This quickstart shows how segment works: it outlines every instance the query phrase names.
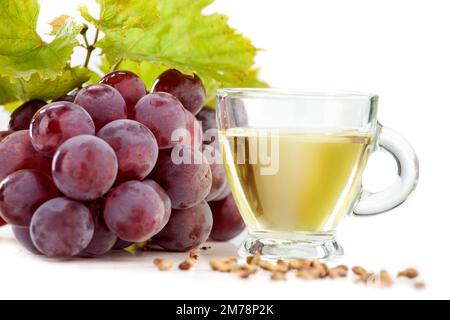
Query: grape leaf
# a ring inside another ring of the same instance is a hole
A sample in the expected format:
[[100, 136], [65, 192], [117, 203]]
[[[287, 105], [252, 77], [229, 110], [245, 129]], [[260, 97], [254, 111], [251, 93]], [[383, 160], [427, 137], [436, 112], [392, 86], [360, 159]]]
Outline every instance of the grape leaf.
[[81, 6], [80, 11], [83, 17], [89, 22], [93, 24], [98, 28], [105, 32], [115, 29], [131, 28], [135, 27], [142, 28], [147, 28], [159, 21], [159, 17], [157, 7], [157, 2], [153, 0], [98, 0], [100, 7], [100, 17], [98, 20], [92, 17], [86, 5]]
[[[218, 14], [203, 15], [202, 11], [214, 0], [173, 0], [169, 1], [161, 0], [146, 0], [146, 4], [156, 4], [158, 20], [151, 20], [148, 25], [140, 25], [136, 23], [119, 26], [125, 17], [114, 19], [114, 23], [110, 23], [105, 14], [96, 23], [100, 26], [107, 24], [113, 26], [102, 30], [106, 35], [98, 44], [105, 56], [109, 65], [116, 65], [123, 61], [120, 67], [126, 69], [131, 69], [143, 77], [149, 87], [160, 72], [171, 67], [190, 74], [195, 73], [199, 75], [207, 88], [209, 104], [214, 101], [215, 88], [224, 87], [240, 87], [244, 86], [255, 87], [267, 86], [267, 84], [258, 80], [257, 71], [254, 67], [254, 60], [257, 50], [248, 39], [238, 33], [228, 25], [226, 16]], [[150, 10], [141, 5], [143, 1], [130, 1], [123, 4], [129, 17], [138, 16], [142, 13], [147, 14]], [[111, 1], [100, 0], [101, 12], [107, 11]]]
[[[24, 101], [32, 99], [38, 99], [49, 100], [63, 95], [75, 88], [80, 86], [91, 77], [91, 73], [88, 69], [82, 68], [71, 68], [67, 67], [62, 74], [53, 79], [48, 79], [42, 78], [39, 74], [35, 73], [32, 75], [29, 81], [22, 79], [15, 79], [15, 82], [11, 82], [11, 80], [0, 75], [0, 104], [6, 104], [18, 101]], [[5, 106], [5, 110], [12, 111], [18, 106], [14, 103]]]
[[42, 41], [36, 31], [36, 27], [39, 11], [39, 6], [37, 0], [2, 0], [0, 3], [0, 21], [3, 21], [0, 25], [0, 55], [13, 54], [16, 52], [25, 52], [33, 49], [37, 46], [41, 45]]
[[36, 26], [39, 13], [39, 6], [37, 0], [0, 0], [0, 68], [2, 77], [8, 77], [15, 78], [27, 81], [35, 74], [44, 79], [54, 80], [63, 73], [73, 51], [74, 47], [78, 45], [76, 38], [81, 29], [71, 20], [67, 20], [57, 34], [52, 42], [48, 43], [44, 42], [36, 32]]

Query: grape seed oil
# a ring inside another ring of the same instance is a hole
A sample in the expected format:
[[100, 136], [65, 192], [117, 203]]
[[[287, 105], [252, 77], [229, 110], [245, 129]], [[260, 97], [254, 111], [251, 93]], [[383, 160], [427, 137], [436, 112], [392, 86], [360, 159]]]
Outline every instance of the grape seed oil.
[[258, 129], [244, 129], [234, 128], [219, 132], [225, 166], [233, 194], [246, 223], [250, 229], [265, 230], [269, 232], [297, 232], [314, 233], [333, 232], [338, 223], [351, 209], [359, 196], [362, 174], [372, 147], [371, 134], [356, 132], [330, 133], [310, 133], [283, 131], [267, 134]]

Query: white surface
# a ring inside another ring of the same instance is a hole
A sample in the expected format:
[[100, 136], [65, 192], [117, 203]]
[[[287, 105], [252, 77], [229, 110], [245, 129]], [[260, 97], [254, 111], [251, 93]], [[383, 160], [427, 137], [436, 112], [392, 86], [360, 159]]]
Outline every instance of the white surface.
[[[0, 231], [0, 298], [128, 298], [179, 299], [246, 298], [250, 299], [291, 298], [450, 298], [448, 287], [450, 283], [446, 270], [450, 264], [448, 252], [450, 213], [448, 206], [449, 189], [448, 185], [450, 161], [448, 123], [450, 116], [449, 86], [450, 62], [450, 21], [448, 17], [450, 2], [443, 0], [340, 0], [293, 1], [289, 0], [219, 0], [210, 10], [218, 10], [229, 15], [231, 24], [252, 38], [258, 47], [266, 49], [258, 58], [263, 77], [276, 87], [319, 90], [338, 89], [374, 92], [380, 95], [380, 121], [404, 134], [417, 151], [421, 164], [421, 178], [418, 189], [408, 202], [391, 212], [378, 217], [360, 219], [348, 218], [340, 229], [339, 238], [347, 251], [342, 263], [360, 264], [370, 269], [385, 268], [393, 272], [411, 266], [419, 268], [428, 287], [426, 291], [418, 292], [405, 285], [400, 285], [388, 290], [369, 289], [357, 286], [350, 281], [304, 283], [296, 279], [282, 283], [271, 283], [266, 273], [245, 281], [230, 275], [211, 273], [207, 264], [208, 257], [201, 258], [202, 263], [190, 272], [157, 272], [152, 265], [152, 259], [162, 254], [148, 254], [136, 257], [119, 254], [96, 261], [55, 262], [28, 255], [16, 244], [6, 229]], [[388, 183], [395, 171], [391, 161], [377, 155], [376, 167], [371, 166], [366, 178], [372, 189], [377, 189]], [[77, 1], [49, 1], [43, 1], [43, 22], [76, 6]], [[228, 256], [236, 252], [233, 244], [215, 245], [209, 255]], [[2, 113], [0, 123], [6, 125], [6, 116]]]

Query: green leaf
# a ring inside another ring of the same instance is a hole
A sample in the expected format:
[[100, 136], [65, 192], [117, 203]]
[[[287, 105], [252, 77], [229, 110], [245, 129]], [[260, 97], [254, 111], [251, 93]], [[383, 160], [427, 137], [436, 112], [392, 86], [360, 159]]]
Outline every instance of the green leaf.
[[39, 4], [37, 0], [0, 0], [0, 104], [7, 104], [6, 109], [11, 111], [19, 105], [21, 101], [37, 98], [45, 100], [56, 98], [79, 86], [90, 78], [91, 74], [89, 70], [81, 68], [69, 68], [68, 63], [73, 50], [78, 44], [76, 37], [82, 29], [66, 16], [61, 17], [53, 22], [53, 29], [56, 34], [53, 40], [49, 43], [44, 42], [36, 32], [36, 27], [39, 14]]
[[38, 1], [34, 0], [2, 0], [0, 3], [0, 21], [3, 21], [0, 25], [0, 55], [14, 54], [16, 52], [25, 52], [33, 49], [37, 46], [42, 45], [42, 41], [36, 31], [36, 26], [39, 13], [39, 8]]
[[91, 76], [91, 72], [87, 69], [83, 68], [69, 68], [67, 67], [62, 74], [53, 79], [46, 79], [35, 73], [31, 77], [29, 81], [22, 79], [16, 79], [15, 82], [11, 82], [10, 79], [0, 76], [0, 104], [3, 105], [9, 104], [6, 109], [9, 111], [18, 105], [11, 104], [11, 102], [22, 101], [33, 99], [39, 99], [48, 100], [56, 98], [65, 94], [75, 88], [81, 86], [84, 82], [88, 81]]
[[37, 0], [0, 0], [0, 65], [1, 75], [13, 79], [19, 79], [27, 81], [36, 74], [41, 78], [54, 80], [63, 73], [73, 51], [74, 47], [78, 45], [76, 38], [81, 29], [70, 19], [62, 26], [53, 41], [49, 43], [44, 42], [39, 36], [36, 31], [36, 26], [39, 13], [39, 6]]
[[[144, 2], [157, 5], [158, 21], [152, 20], [149, 26], [144, 25], [120, 23], [124, 17], [116, 19], [111, 28], [101, 29], [106, 35], [98, 44], [106, 57], [109, 65], [115, 65], [123, 61], [120, 67], [124, 69], [130, 69], [143, 77], [149, 87], [159, 73], [169, 68], [174, 68], [189, 74], [195, 73], [199, 75], [207, 88], [208, 96], [208, 103], [213, 103], [216, 89], [220, 87], [256, 87], [267, 86], [267, 84], [258, 80], [257, 71], [254, 67], [254, 60], [257, 50], [250, 41], [235, 30], [228, 26], [227, 17], [219, 14], [203, 15], [203, 11], [213, 0], [152, 0]], [[127, 12], [127, 17], [139, 17], [143, 12], [146, 16], [151, 10], [152, 5], [147, 9], [141, 5], [142, 1], [128, 1], [124, 6], [123, 12]], [[101, 12], [107, 11], [112, 1], [99, 1], [102, 6]], [[107, 20], [104, 14], [97, 23], [102, 26]]]
[[147, 28], [155, 24], [159, 19], [157, 7], [157, 2], [153, 0], [98, 0], [100, 7], [100, 17], [98, 20], [92, 17], [86, 5], [80, 7], [80, 11], [83, 17], [90, 22], [103, 31], [106, 32], [116, 29], [131, 28], [135, 27], [140, 28]]

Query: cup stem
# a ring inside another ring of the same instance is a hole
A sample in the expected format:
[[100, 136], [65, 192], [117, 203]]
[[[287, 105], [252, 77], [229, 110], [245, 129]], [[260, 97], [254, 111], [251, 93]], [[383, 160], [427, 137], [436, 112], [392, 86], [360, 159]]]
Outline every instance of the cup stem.
[[300, 259], [311, 259], [332, 260], [340, 257], [345, 253], [342, 247], [336, 240], [334, 233], [294, 233], [290, 234], [285, 232], [282, 233], [272, 232], [251, 231], [240, 247], [239, 254], [242, 257], [252, 256], [259, 252], [264, 260], [275, 261], [281, 259], [286, 261], [290, 261]]

